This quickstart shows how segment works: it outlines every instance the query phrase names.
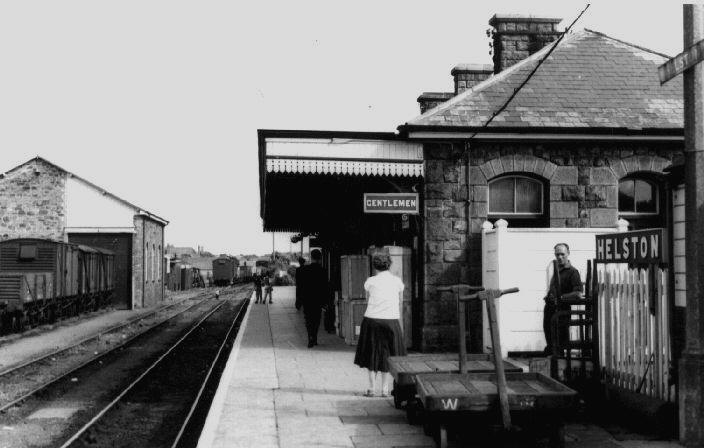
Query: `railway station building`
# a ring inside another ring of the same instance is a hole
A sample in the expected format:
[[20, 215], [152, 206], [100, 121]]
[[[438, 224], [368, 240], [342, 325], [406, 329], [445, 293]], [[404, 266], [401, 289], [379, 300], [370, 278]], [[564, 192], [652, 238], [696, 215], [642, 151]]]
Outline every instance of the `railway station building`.
[[126, 309], [148, 307], [164, 300], [164, 228], [169, 222], [146, 210], [112, 194], [87, 180], [40, 157], [36, 157], [0, 175], [0, 238], [40, 238], [69, 242], [112, 250], [116, 255], [116, 285], [113, 303], [117, 308]]
[[[660, 86], [656, 70], [668, 57], [589, 29], [568, 34], [532, 74], [561, 33], [556, 28], [561, 19], [497, 14], [491, 20], [494, 65], [460, 64], [453, 69], [454, 91], [425, 93], [418, 98], [422, 114], [398, 126], [398, 132], [385, 134], [314, 131], [259, 130], [261, 213], [265, 230], [315, 233], [330, 258], [331, 280], [339, 286], [340, 255], [362, 253], [371, 245], [393, 245], [411, 248], [413, 276], [413, 346], [427, 352], [456, 346], [457, 317], [452, 293], [437, 291], [438, 286], [462, 283], [481, 285], [483, 281], [482, 235], [498, 221], [510, 229], [552, 229], [558, 239], [561, 231], [617, 230], [620, 219], [626, 219], [629, 230], [668, 226], [672, 217], [672, 199], [665, 169], [681, 161], [683, 154], [683, 107], [681, 78]], [[403, 215], [364, 213], [363, 193], [418, 193], [420, 213]], [[470, 321], [470, 346], [475, 352], [486, 349], [481, 312], [477, 309]], [[542, 306], [521, 316], [531, 322], [532, 339], [542, 339]], [[684, 299], [678, 294], [677, 316], [682, 319]], [[546, 239], [544, 257], [549, 262], [553, 246]], [[534, 345], [523, 350], [534, 351], [544, 348]]]
[[[302, 232], [319, 236], [316, 244], [323, 248], [333, 284], [341, 293], [349, 279], [339, 277], [350, 261], [343, 255], [365, 254], [371, 246], [401, 246], [411, 253], [410, 310], [411, 346], [423, 352], [455, 350], [459, 342], [456, 294], [440, 288], [457, 284], [481, 285], [488, 288], [520, 287], [519, 293], [504, 297], [497, 303], [503, 354], [540, 354], [545, 346], [542, 325], [543, 304], [556, 242], [569, 242], [572, 262], [592, 291], [595, 326], [591, 357], [619, 393], [640, 395], [656, 405], [676, 403], [678, 378], [698, 375], [696, 368], [678, 372], [684, 347], [686, 310], [683, 160], [684, 153], [683, 88], [681, 76], [661, 86], [656, 69], [670, 57], [589, 29], [563, 35], [557, 28], [562, 19], [498, 14], [490, 19], [494, 65], [460, 64], [453, 68], [454, 90], [446, 92], [426, 92], [418, 97], [421, 115], [401, 123], [396, 132], [386, 134], [308, 131], [259, 130], [261, 214], [264, 230]], [[597, 261], [596, 235], [662, 228], [663, 257], [647, 266]], [[418, 195], [418, 214], [370, 214], [365, 199], [391, 199], [389, 193]], [[470, 304], [468, 348], [473, 352], [491, 351], [486, 314], [481, 303]], [[616, 379], [643, 377], [643, 387]]]

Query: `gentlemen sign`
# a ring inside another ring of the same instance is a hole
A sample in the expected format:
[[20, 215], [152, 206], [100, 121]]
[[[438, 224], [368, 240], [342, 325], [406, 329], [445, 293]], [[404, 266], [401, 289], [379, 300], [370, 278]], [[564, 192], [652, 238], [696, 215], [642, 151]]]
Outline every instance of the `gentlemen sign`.
[[364, 213], [371, 213], [407, 214], [419, 214], [419, 199], [417, 193], [364, 193]]
[[665, 255], [666, 246], [664, 242], [664, 229], [648, 229], [630, 232], [596, 235], [596, 261], [603, 263], [633, 263], [637, 264], [660, 263], [667, 261], [666, 253]]

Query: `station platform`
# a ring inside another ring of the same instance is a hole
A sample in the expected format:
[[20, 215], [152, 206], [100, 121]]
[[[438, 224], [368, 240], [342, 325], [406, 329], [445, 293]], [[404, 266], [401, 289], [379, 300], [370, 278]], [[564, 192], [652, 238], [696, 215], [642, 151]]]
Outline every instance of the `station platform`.
[[[319, 346], [308, 349], [303, 313], [295, 309], [295, 287], [274, 287], [273, 304], [255, 304], [252, 300], [223, 374], [198, 444], [198, 448], [260, 447], [273, 448], [320, 447], [435, 447], [433, 440], [423, 434], [422, 427], [407, 424], [404, 411], [395, 409], [391, 398], [362, 396], [368, 385], [366, 371], [353, 364], [354, 347], [348, 346], [336, 335], [327, 334], [321, 327], [318, 338]], [[591, 448], [644, 447], [655, 448], [678, 447], [676, 442], [637, 440], [616, 440], [602, 428], [593, 425], [571, 424], [566, 427], [567, 448]]]

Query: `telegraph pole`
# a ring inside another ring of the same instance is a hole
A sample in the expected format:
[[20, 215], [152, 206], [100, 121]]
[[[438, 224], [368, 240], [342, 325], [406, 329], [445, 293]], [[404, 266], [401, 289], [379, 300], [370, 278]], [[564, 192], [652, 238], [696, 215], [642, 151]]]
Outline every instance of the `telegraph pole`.
[[[699, 447], [704, 445], [704, 412], [704, 236], [701, 231], [704, 224], [704, 65], [697, 63], [683, 72], [684, 92], [685, 179], [686, 259], [686, 344], [679, 366], [679, 411], [680, 441], [687, 446], [695, 446]], [[688, 49], [698, 42], [704, 39], [704, 4], [684, 4], [683, 9], [684, 39], [684, 48]]]

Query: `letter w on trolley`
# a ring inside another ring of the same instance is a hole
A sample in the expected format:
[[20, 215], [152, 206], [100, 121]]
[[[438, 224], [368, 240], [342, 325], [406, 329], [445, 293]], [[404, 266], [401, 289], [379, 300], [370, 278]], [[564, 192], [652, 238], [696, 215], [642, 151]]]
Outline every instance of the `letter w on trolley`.
[[444, 410], [456, 410], [458, 405], [458, 399], [456, 398], [450, 398], [446, 399], [441, 399], [442, 404]]

